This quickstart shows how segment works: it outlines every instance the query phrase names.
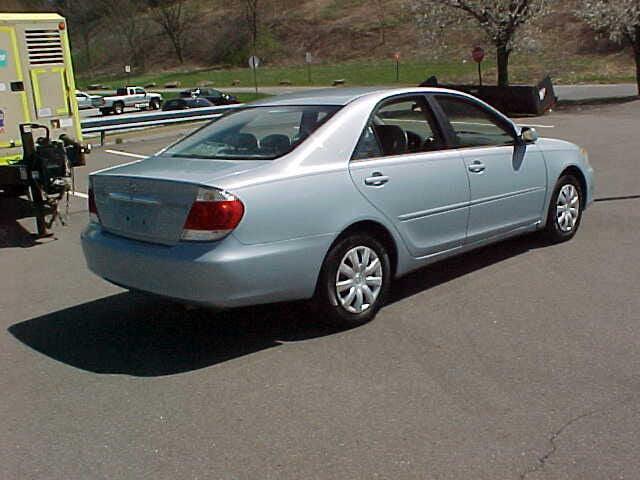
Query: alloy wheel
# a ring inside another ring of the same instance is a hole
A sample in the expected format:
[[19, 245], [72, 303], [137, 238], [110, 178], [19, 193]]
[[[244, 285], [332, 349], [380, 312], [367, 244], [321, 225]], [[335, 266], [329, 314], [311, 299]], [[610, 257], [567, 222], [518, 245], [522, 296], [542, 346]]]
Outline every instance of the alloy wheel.
[[566, 184], [561, 188], [557, 198], [556, 207], [556, 219], [559, 229], [564, 233], [568, 233], [574, 230], [579, 218], [580, 208], [580, 198], [578, 190], [573, 184]]
[[337, 271], [335, 283], [336, 293], [341, 306], [350, 313], [359, 314], [368, 310], [374, 305], [380, 293], [383, 282], [383, 270], [381, 261], [374, 250], [365, 246], [358, 246], [348, 251], [344, 256]]

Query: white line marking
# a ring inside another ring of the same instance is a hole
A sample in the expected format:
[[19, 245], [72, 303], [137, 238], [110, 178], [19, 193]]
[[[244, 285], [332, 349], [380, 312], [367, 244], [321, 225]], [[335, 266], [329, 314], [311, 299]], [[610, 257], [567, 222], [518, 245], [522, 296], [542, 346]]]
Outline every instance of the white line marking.
[[538, 128], [551, 128], [549, 129], [555, 128], [555, 125], [544, 125], [534, 124], [530, 124], [526, 123], [528, 124], [520, 124], [519, 126], [523, 127], [524, 126]]
[[86, 194], [85, 193], [72, 191], [73, 192], [70, 192], [71, 195], [77, 197], [85, 199], [88, 199], [88, 195]]
[[117, 150], [113, 150], [107, 149], [104, 151], [111, 154], [123, 156], [140, 159], [144, 159], [148, 158], [148, 156], [131, 153]]

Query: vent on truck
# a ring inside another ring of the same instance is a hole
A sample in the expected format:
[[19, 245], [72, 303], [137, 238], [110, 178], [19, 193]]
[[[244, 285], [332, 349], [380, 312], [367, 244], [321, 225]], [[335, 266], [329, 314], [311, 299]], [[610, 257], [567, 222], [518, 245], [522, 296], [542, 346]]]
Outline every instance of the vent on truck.
[[49, 30], [26, 30], [25, 33], [29, 62], [31, 66], [58, 64], [64, 64], [64, 57], [61, 38], [59, 30], [55, 29]]

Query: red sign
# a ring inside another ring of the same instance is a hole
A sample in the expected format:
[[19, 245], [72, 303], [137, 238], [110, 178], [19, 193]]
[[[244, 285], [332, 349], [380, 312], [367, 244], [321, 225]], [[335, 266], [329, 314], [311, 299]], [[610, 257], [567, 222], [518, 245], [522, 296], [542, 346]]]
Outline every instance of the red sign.
[[472, 56], [473, 60], [477, 63], [481, 63], [485, 57], [485, 52], [483, 48], [478, 46], [472, 50]]

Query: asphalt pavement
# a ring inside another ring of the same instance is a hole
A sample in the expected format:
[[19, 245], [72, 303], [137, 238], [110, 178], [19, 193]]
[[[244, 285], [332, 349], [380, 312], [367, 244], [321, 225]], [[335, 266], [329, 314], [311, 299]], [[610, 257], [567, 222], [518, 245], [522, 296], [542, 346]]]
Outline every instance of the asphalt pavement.
[[[521, 123], [536, 124], [541, 134], [571, 140], [589, 148], [596, 175], [598, 201], [586, 213], [579, 233], [572, 242], [548, 247], [529, 236], [509, 241], [422, 269], [396, 284], [392, 301], [371, 324], [348, 331], [327, 330], [302, 304], [275, 305], [217, 313], [183, 309], [168, 302], [116, 288], [86, 271], [78, 237], [87, 217], [84, 198], [72, 197], [68, 227], [56, 227], [54, 239], [36, 242], [27, 235], [32, 220], [13, 218], [5, 205], [0, 211], [0, 390], [0, 478], [5, 479], [427, 479], [635, 479], [640, 471], [640, 178], [638, 169], [640, 101], [623, 104], [565, 110]], [[77, 178], [77, 191], [85, 193], [87, 172], [151, 154], [185, 132], [165, 129], [123, 137], [123, 143], [96, 150]]]

